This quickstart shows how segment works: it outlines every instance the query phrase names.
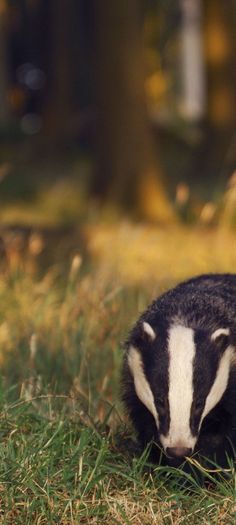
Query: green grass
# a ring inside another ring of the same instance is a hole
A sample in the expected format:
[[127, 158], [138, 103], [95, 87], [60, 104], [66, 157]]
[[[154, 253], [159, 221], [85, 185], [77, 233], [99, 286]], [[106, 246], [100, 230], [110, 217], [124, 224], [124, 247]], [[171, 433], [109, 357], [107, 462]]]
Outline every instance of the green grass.
[[[1, 410], [0, 483], [0, 495], [1, 507], [0, 522], [6, 524], [27, 524], [38, 523], [42, 524], [105, 523], [123, 524], [180, 523], [234, 523], [235, 513], [233, 472], [225, 481], [221, 477], [214, 487], [203, 488], [192, 479], [185, 488], [181, 472], [147, 467], [146, 455], [136, 457], [128, 453], [124, 446], [119, 448], [114, 435], [106, 427], [91, 420], [89, 424], [85, 424], [77, 407], [67, 411], [67, 402], [71, 403], [71, 399], [64, 399], [65, 405], [60, 411], [57, 405], [58, 399], [50, 396], [38, 400], [37, 403], [47, 403], [48, 417], [39, 415], [32, 402], [19, 401], [10, 405], [4, 405]], [[125, 442], [126, 436], [119, 435], [119, 439]]]
[[1, 504], [0, 523], [9, 524], [94, 524], [146, 524], [213, 523], [230, 524], [235, 522], [234, 479], [233, 470], [227, 479], [220, 478], [215, 485], [204, 488], [189, 479], [186, 486], [182, 472], [147, 467], [146, 456], [135, 456], [129, 453], [125, 445], [127, 436], [120, 434], [119, 439], [104, 425], [91, 421], [86, 424], [81, 417], [76, 403], [71, 408], [71, 399], [64, 398], [64, 407], [59, 410], [57, 404], [58, 398], [49, 397], [37, 400], [38, 407], [47, 405], [48, 413], [42, 418], [32, 402], [19, 401], [10, 405], [3, 403], [0, 416], [1, 424], [0, 467], [0, 500]]
[[69, 261], [61, 266], [58, 257], [43, 274], [38, 265], [38, 254], [32, 248], [30, 239], [22, 257], [13, 241], [7, 245], [6, 261], [0, 272], [0, 360], [1, 374], [0, 399], [0, 524], [90, 524], [128, 525], [183, 524], [235, 524], [236, 514], [235, 472], [232, 465], [227, 473], [219, 472], [217, 478], [210, 472], [205, 472], [207, 484], [203, 486], [194, 478], [180, 471], [147, 465], [147, 451], [142, 455], [138, 454], [133, 434], [123, 413], [119, 398], [119, 378], [122, 355], [121, 343], [132, 323], [153, 297], [182, 277], [206, 270], [234, 271], [235, 264], [234, 234], [221, 231], [188, 230], [180, 228], [161, 230], [141, 226], [123, 225], [119, 228], [110, 229], [86, 227], [84, 235], [91, 258], [89, 265], [73, 252], [61, 255]]

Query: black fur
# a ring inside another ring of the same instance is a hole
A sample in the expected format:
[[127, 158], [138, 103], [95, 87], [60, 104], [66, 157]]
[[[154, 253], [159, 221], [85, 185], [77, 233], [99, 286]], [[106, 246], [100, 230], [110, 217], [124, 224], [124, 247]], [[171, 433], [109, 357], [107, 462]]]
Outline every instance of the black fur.
[[[131, 344], [141, 351], [145, 374], [151, 387], [160, 421], [160, 432], [165, 435], [168, 431], [169, 423], [168, 403], [167, 399], [168, 391], [168, 376], [167, 329], [177, 320], [185, 326], [194, 329], [197, 352], [194, 367], [194, 402], [191, 415], [191, 429], [193, 434], [197, 432], [198, 423], [202, 413], [204, 401], [214, 380], [220, 357], [230, 343], [236, 349], [236, 274], [207, 274], [192, 279], [181, 284], [165, 293], [153, 302], [141, 316], [133, 328], [126, 343], [126, 349], [123, 368], [122, 397], [129, 416], [136, 430], [140, 442], [143, 448], [152, 440], [157, 444], [151, 448], [151, 460], [156, 461], [161, 461], [162, 453], [156, 424], [152, 415], [138, 398], [134, 388], [133, 378], [128, 367], [127, 356], [127, 350]], [[227, 457], [235, 458], [236, 442], [236, 366], [233, 365], [226, 391], [219, 403], [204, 419], [195, 449], [205, 456], [223, 466], [227, 463]], [[229, 328], [230, 336], [221, 336], [215, 342], [211, 342], [211, 334], [219, 328]], [[158, 336], [153, 342], [144, 331], [143, 326], [144, 321], [148, 322], [153, 328]], [[164, 458], [162, 462], [169, 461]]]

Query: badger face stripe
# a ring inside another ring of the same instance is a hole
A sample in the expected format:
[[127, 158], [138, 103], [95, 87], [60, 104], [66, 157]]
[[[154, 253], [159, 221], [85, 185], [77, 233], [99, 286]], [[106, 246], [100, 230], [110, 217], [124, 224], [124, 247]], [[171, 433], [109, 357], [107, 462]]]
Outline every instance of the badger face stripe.
[[134, 347], [130, 346], [128, 353], [128, 364], [132, 375], [134, 380], [134, 385], [136, 393], [141, 402], [143, 403], [153, 416], [157, 425], [159, 425], [159, 420], [154, 401], [154, 398], [150, 387], [147, 379], [144, 372], [142, 359], [139, 351]]
[[193, 398], [193, 363], [196, 351], [194, 340], [194, 333], [192, 329], [179, 325], [173, 325], [169, 331], [168, 354], [169, 352], [169, 400], [170, 422], [169, 432], [166, 436], [160, 435], [160, 439], [164, 447], [179, 447], [194, 448], [196, 442], [196, 438], [192, 434], [190, 426], [190, 417]]
[[217, 372], [215, 380], [208, 395], [206, 399], [205, 406], [202, 414], [199, 429], [202, 422], [205, 417], [216, 405], [222, 397], [227, 387], [231, 365], [234, 361], [235, 357], [235, 352], [233, 347], [229, 346], [225, 351], [219, 363]]

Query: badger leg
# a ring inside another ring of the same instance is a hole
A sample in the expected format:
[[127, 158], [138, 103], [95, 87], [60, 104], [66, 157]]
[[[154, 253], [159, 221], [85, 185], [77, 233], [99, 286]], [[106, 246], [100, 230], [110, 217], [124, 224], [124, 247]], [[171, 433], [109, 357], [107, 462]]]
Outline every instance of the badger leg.
[[221, 410], [220, 413], [214, 414], [208, 418], [207, 417], [198, 441], [199, 454], [212, 461], [223, 468], [227, 468], [229, 459], [236, 460], [236, 423], [230, 414], [228, 414], [225, 410]]

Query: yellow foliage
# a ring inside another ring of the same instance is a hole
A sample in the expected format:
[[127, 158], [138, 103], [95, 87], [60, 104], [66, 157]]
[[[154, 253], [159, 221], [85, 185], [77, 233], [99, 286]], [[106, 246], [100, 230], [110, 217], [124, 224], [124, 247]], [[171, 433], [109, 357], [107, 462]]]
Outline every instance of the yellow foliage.
[[146, 92], [149, 99], [153, 102], [158, 102], [159, 99], [165, 95], [169, 87], [169, 80], [167, 75], [164, 75], [162, 71], [156, 71], [156, 72], [147, 78], [145, 84]]
[[123, 284], [128, 285], [138, 284], [142, 286], [149, 286], [152, 282], [154, 287], [164, 283], [171, 283], [199, 273], [210, 272], [222, 272], [235, 271], [236, 263], [236, 246], [234, 233], [220, 229], [214, 231], [201, 228], [186, 228], [177, 225], [172, 227], [160, 228], [143, 224], [136, 225], [125, 222], [123, 224], [114, 226], [102, 225], [95, 227], [90, 227], [87, 231], [89, 242], [89, 250], [92, 256], [96, 258], [99, 264], [108, 275], [116, 275]]
[[216, 65], [224, 63], [227, 59], [230, 53], [230, 45], [229, 40], [227, 37], [227, 33], [222, 23], [220, 17], [219, 19], [212, 17], [208, 26], [208, 30], [206, 33], [206, 45], [207, 59], [212, 65]]
[[7, 1], [5, 0], [0, 0], [0, 16], [5, 15], [5, 14], [7, 11]]
[[211, 120], [217, 125], [219, 125], [230, 122], [232, 119], [233, 113], [232, 109], [234, 106], [234, 91], [232, 91], [232, 86], [222, 81], [220, 85], [216, 86], [214, 90], [212, 90], [210, 99], [209, 100], [209, 112], [211, 116]]
[[150, 170], [144, 174], [139, 182], [137, 190], [137, 199], [139, 210], [142, 216], [146, 219], [154, 222], [158, 222], [162, 224], [173, 222], [174, 218], [173, 210], [167, 198], [164, 190], [154, 170], [152, 171]]

